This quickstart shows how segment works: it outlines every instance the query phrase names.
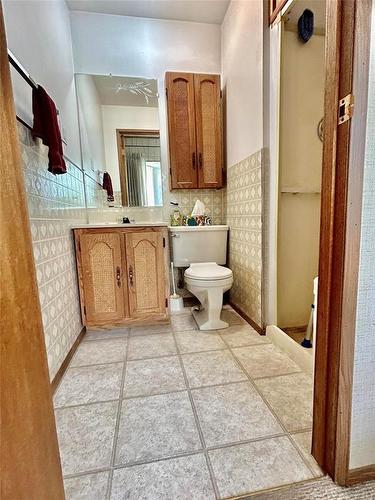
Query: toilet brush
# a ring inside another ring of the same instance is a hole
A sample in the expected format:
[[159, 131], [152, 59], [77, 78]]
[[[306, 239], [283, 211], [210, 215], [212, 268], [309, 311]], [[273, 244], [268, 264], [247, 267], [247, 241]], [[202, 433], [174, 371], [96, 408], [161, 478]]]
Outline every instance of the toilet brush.
[[178, 312], [182, 312], [184, 307], [183, 304], [183, 300], [181, 296], [176, 293], [175, 279], [174, 272], [174, 265], [172, 261], [171, 263], [172, 284], [173, 286], [173, 293], [170, 297], [170, 311], [175, 313]]

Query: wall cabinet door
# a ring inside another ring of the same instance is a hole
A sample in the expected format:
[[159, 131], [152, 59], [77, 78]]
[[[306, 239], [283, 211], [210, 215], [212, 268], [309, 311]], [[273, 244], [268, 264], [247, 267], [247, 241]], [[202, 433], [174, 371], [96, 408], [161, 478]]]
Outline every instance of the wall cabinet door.
[[171, 176], [171, 185], [172, 189], [180, 188], [189, 189], [197, 187], [197, 166], [196, 147], [195, 124], [194, 91], [194, 78], [192, 73], [166, 73], [166, 80], [168, 111], [169, 149], [170, 154]]
[[166, 312], [165, 283], [164, 268], [165, 270], [164, 257], [163, 238], [160, 232], [145, 231], [125, 234], [126, 246], [127, 272], [128, 279], [129, 301], [130, 315], [133, 319]]
[[222, 185], [222, 161], [221, 120], [220, 91], [220, 75], [210, 75], [194, 74], [195, 101], [196, 133], [198, 167], [198, 188], [220, 188]]
[[125, 310], [123, 287], [122, 264], [122, 246], [121, 235], [118, 233], [96, 233], [83, 233], [80, 237], [81, 271], [80, 275], [83, 283], [85, 313], [87, 322], [92, 324], [96, 322], [100, 323], [106, 322], [116, 321], [124, 318]]

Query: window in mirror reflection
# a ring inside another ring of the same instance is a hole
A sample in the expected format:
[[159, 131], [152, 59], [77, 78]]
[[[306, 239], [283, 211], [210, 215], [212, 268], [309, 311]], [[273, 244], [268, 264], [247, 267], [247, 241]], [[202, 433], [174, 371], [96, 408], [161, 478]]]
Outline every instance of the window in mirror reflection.
[[162, 192], [160, 152], [160, 140], [158, 131], [130, 131], [118, 130], [117, 133], [119, 137], [118, 142], [120, 146], [119, 159], [120, 177], [123, 197], [122, 201], [124, 205], [133, 206], [162, 206]]
[[78, 101], [82, 157], [84, 169], [99, 179], [105, 171], [111, 176], [115, 206], [162, 206], [162, 178], [161, 171], [158, 97], [157, 80], [143, 77], [75, 74]]

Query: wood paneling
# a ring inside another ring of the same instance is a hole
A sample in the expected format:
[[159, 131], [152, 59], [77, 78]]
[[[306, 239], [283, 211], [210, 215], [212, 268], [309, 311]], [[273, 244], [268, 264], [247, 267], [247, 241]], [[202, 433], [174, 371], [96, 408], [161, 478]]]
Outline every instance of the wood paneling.
[[194, 74], [196, 124], [197, 156], [198, 162], [198, 188], [220, 188], [222, 185], [222, 143], [220, 97], [220, 75], [210, 75]]
[[59, 454], [41, 315], [36, 280], [21, 159], [13, 100], [1, 3], [0, 4], [0, 128], [1, 214], [0, 224], [1, 232], [1, 370], [1, 499], [6, 500], [64, 500], [64, 493]]
[[367, 481], [371, 481], [375, 480], [375, 465], [370, 465], [368, 466], [362, 467], [355, 469], [349, 470], [346, 482], [346, 486], [350, 486]]
[[168, 112], [169, 150], [170, 154], [171, 186], [172, 189], [181, 188], [194, 188], [198, 187], [197, 172], [195, 122], [194, 89], [194, 78], [192, 73], [166, 73], [166, 80]]
[[128, 283], [130, 316], [134, 318], [147, 316], [154, 313], [164, 313], [166, 307], [165, 298], [164, 261], [163, 239], [160, 232], [145, 232], [141, 233], [130, 233], [125, 236], [126, 240], [127, 275]]
[[125, 315], [124, 294], [123, 284], [124, 284], [122, 257], [122, 248], [121, 235], [115, 232], [113, 233], [83, 233], [80, 238], [80, 248], [84, 297], [85, 316], [88, 322], [94, 323], [99, 320], [111, 322], [122, 319]]

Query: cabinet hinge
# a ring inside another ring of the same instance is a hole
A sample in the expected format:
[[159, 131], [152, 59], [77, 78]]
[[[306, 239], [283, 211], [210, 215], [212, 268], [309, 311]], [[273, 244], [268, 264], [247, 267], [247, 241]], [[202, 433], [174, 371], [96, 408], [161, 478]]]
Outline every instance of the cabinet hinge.
[[166, 237], [163, 237], [163, 245], [164, 249], [166, 245], [165, 238]]
[[338, 109], [338, 125], [340, 125], [344, 123], [350, 119], [353, 115], [354, 107], [354, 98], [352, 94], [350, 93], [343, 98], [339, 100]]
[[80, 253], [81, 251], [81, 243], [79, 239], [78, 241], [78, 249]]
[[86, 306], [84, 304], [83, 308], [85, 318], [86, 316]]
[[166, 297], [165, 302], [165, 307], [168, 307], [168, 300]]
[[166, 88], [166, 97], [168, 97], [168, 88]]
[[224, 97], [223, 96], [223, 93], [221, 89], [220, 91], [220, 98]]

